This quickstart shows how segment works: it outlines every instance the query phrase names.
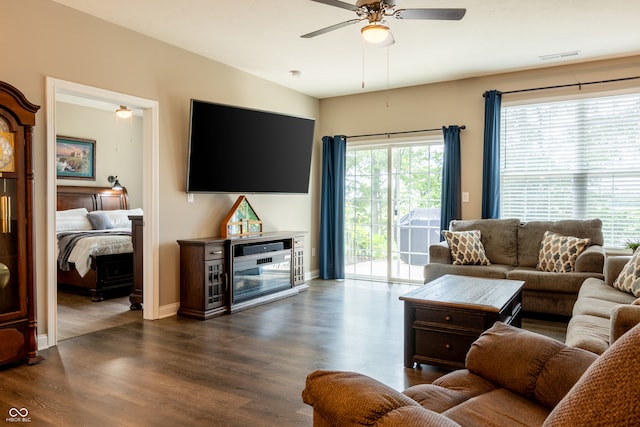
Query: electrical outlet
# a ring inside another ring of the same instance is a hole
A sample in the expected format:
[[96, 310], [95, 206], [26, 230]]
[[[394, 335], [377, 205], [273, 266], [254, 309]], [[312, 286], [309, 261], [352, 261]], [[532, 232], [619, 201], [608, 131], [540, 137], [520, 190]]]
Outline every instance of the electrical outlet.
[[465, 203], [469, 202], [469, 192], [463, 192], [462, 195], [462, 202], [466, 202]]

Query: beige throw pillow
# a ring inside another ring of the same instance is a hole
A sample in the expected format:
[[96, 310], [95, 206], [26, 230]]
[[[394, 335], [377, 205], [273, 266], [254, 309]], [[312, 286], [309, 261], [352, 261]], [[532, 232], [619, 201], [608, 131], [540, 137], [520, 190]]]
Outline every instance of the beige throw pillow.
[[558, 234], [550, 231], [546, 231], [540, 247], [537, 269], [541, 271], [554, 272], [573, 272], [575, 264], [577, 258], [592, 241], [587, 238], [580, 238]]
[[615, 288], [625, 292], [630, 293], [637, 297], [640, 297], [640, 249], [635, 251], [631, 259], [626, 263], [618, 277], [614, 280], [613, 285]]
[[491, 264], [485, 253], [484, 247], [481, 241], [481, 234], [479, 230], [460, 231], [455, 232], [443, 230], [442, 233], [448, 243], [451, 253], [453, 264], [458, 265], [489, 265]]

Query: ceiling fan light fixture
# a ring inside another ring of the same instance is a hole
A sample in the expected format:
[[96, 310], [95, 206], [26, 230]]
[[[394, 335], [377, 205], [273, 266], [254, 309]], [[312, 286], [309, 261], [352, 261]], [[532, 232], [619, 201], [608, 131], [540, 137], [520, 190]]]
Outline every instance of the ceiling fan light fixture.
[[391, 33], [389, 27], [385, 25], [377, 23], [367, 25], [361, 29], [361, 33], [364, 40], [368, 43], [376, 45], [385, 42]]

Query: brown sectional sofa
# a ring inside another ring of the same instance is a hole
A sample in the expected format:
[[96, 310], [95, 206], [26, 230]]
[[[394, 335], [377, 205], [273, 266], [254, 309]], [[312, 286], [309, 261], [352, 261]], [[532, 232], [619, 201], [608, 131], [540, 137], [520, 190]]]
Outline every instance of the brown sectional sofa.
[[604, 279], [590, 278], [584, 282], [579, 292], [576, 304], [573, 309], [573, 316], [569, 322], [565, 341], [568, 345], [588, 350], [601, 355], [610, 345], [614, 341], [624, 333], [640, 322], [640, 305], [631, 304], [638, 299], [631, 294], [616, 289], [612, 285], [631, 256], [610, 256], [605, 260], [604, 271]]
[[601, 356], [563, 344], [550, 338], [503, 324], [498, 322], [478, 338], [467, 354], [466, 368], [446, 374], [432, 383], [413, 386], [401, 393], [369, 377], [352, 372], [328, 371], [316, 371], [308, 375], [305, 388], [302, 394], [303, 401], [313, 407], [313, 426], [347, 426], [364, 425], [387, 426], [583, 426], [591, 425], [612, 426], [640, 425], [640, 389], [636, 383], [640, 373], [640, 326], [636, 327], [619, 339]]
[[[568, 317], [572, 315], [573, 307], [583, 282], [589, 278], [603, 279], [603, 268], [604, 260], [602, 223], [600, 219], [584, 220], [540, 221], [522, 222], [518, 219], [484, 219], [480, 220], [452, 220], [449, 229], [455, 231], [480, 230], [485, 252], [491, 264], [486, 266], [472, 265], [453, 265], [450, 250], [445, 240], [429, 247], [430, 261], [424, 268], [425, 283], [447, 274], [509, 279], [526, 281], [523, 291], [523, 308], [524, 312], [550, 314]], [[591, 244], [578, 257], [575, 264], [575, 272], [565, 273], [543, 272], [536, 269], [540, 247], [545, 231], [550, 231], [567, 236], [591, 239]]]

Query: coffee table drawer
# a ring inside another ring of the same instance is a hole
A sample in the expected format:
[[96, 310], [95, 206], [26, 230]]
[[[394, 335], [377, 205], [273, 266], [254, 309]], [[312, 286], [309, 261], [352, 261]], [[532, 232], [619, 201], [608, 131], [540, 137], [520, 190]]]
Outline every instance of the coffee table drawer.
[[457, 334], [449, 332], [443, 332], [415, 329], [416, 343], [414, 361], [419, 363], [432, 362], [436, 361], [440, 364], [450, 364], [456, 367], [464, 366], [465, 358], [468, 351], [472, 343], [477, 339], [478, 335], [469, 335]]
[[477, 329], [481, 331], [485, 329], [485, 321], [486, 317], [484, 313], [480, 312], [475, 312], [453, 309], [415, 306], [415, 322], [423, 322], [431, 324], [436, 324], [445, 327], [449, 326], [454, 327]]

